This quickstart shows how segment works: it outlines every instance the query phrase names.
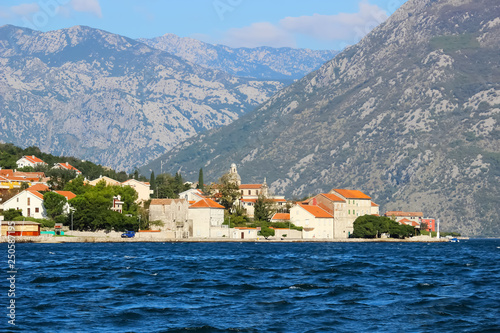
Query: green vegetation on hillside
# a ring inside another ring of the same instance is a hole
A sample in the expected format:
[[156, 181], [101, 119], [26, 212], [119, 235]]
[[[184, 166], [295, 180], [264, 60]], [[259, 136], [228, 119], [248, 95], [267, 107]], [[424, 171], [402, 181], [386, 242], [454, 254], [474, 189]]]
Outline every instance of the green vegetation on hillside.
[[433, 49], [443, 49], [444, 53], [450, 53], [455, 52], [459, 50], [466, 49], [472, 49], [479, 48], [480, 45], [476, 37], [472, 34], [460, 34], [462, 35], [457, 35], [437, 36], [430, 39], [430, 44]]

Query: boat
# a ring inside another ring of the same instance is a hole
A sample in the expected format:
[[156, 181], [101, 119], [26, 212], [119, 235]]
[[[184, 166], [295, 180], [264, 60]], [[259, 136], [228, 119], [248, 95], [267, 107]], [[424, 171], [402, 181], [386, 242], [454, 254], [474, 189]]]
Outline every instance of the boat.
[[453, 238], [449, 240], [451, 241], [450, 242], [458, 243], [459, 241], [459, 239], [457, 238]]

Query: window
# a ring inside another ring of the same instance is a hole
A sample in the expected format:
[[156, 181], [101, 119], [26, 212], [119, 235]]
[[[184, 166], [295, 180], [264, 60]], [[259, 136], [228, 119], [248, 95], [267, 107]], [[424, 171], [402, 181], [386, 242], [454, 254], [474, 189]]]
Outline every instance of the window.
[[27, 204], [29, 207], [30, 203], [30, 199], [28, 196], [27, 200]]
[[27, 213], [28, 217], [32, 215], [30, 213], [30, 208], [27, 208]]
[[348, 210], [348, 214], [350, 214], [350, 210]]
[[256, 195], [260, 194], [259, 193], [258, 189], [257, 191], [256, 189]]
[[39, 208], [37, 208], [39, 207], [35, 208], [35, 213], [39, 213]]
[[19, 198], [17, 198], [17, 202], [19, 202]]
[[241, 191], [241, 195], [244, 195], [244, 191], [242, 189]]
[[248, 193], [248, 195], [251, 195], [251, 190], [249, 190]]

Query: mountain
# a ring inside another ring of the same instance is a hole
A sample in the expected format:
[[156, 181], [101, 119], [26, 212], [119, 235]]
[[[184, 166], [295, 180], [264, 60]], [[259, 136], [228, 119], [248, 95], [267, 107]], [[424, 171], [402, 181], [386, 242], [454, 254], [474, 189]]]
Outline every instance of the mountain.
[[190, 38], [177, 36], [173, 34], [166, 34], [162, 36], [150, 39], [138, 39], [142, 42], [154, 48], [166, 51], [191, 62], [205, 67], [224, 71], [233, 75], [238, 76], [270, 80], [290, 80], [299, 79], [317, 69], [327, 61], [331, 60], [339, 51], [323, 50], [318, 51], [306, 49], [261, 47], [253, 48], [233, 48], [223, 45], [213, 45]]
[[468, 235], [500, 235], [500, 56], [500, 3], [496, 0], [409, 0], [385, 22], [371, 32], [358, 44], [348, 48], [318, 70], [279, 92], [259, 108], [227, 126], [193, 138], [144, 168], [158, 169], [160, 160], [164, 162], [162, 170], [173, 171], [182, 170], [183, 175], [194, 179], [201, 166], [206, 180], [217, 180], [233, 161], [246, 182], [261, 182], [265, 176], [274, 193], [297, 197], [337, 188], [356, 188], [370, 194], [376, 202], [382, 205], [381, 211], [392, 210], [423, 211], [425, 215], [441, 219], [443, 229], [459, 231]]
[[89, 27], [79, 26], [45, 33], [7, 25], [0, 28], [0, 140], [25, 147], [32, 145], [40, 147], [43, 151], [58, 155], [70, 155], [90, 160], [115, 168], [129, 170], [135, 166], [143, 164], [198, 132], [228, 124], [266, 100], [285, 85], [281, 82], [239, 78], [217, 70], [203, 68], [163, 51], [152, 48], [135, 40]]

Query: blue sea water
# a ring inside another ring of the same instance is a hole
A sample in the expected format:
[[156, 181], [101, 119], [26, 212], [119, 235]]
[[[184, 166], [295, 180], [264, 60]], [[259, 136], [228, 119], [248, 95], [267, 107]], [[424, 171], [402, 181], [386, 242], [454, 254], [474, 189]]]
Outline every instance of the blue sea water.
[[[16, 244], [16, 327], [7, 324], [8, 285], [2, 277], [1, 294], [4, 314], [0, 327], [6, 330], [29, 332], [335, 332], [500, 332], [500, 240], [472, 240], [455, 243], [197, 243]], [[1, 244], [6, 254], [8, 245]]]

